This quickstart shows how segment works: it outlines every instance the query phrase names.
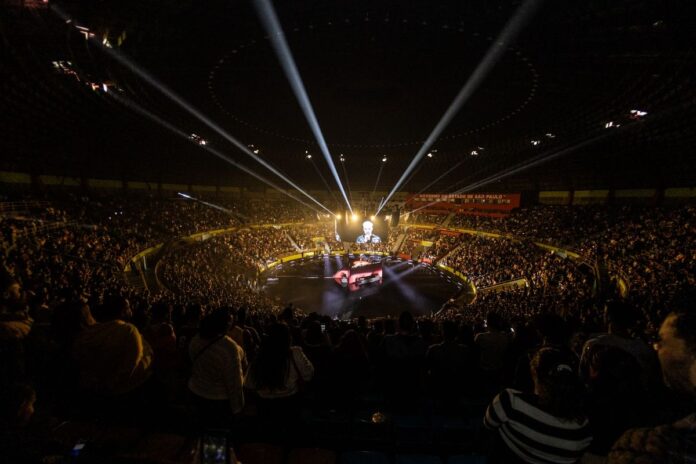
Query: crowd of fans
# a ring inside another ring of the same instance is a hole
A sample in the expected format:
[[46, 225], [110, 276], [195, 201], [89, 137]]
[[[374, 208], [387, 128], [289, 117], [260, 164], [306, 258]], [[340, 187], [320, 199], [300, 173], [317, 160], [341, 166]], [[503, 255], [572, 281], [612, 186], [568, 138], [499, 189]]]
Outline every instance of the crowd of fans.
[[437, 225], [442, 224], [446, 217], [448, 213], [438, 214], [415, 213], [408, 216], [408, 222], [411, 224], [432, 224]]
[[403, 254], [409, 256], [414, 259], [418, 259], [424, 257], [421, 252], [425, 249], [422, 245], [422, 241], [429, 241], [433, 240], [438, 236], [438, 232], [430, 229], [426, 229], [410, 227], [406, 231], [406, 236], [402, 245], [399, 251]]
[[[45, 462], [46, 457], [65, 452], [52, 438], [65, 419], [116, 423], [146, 422], [154, 428], [188, 430], [209, 427], [235, 428], [249, 440], [301, 440], [308, 429], [304, 414], [341, 416], [357, 422], [366, 409], [372, 434], [387, 424], [397, 431], [409, 415], [424, 418], [423, 437], [441, 418], [464, 417], [470, 420], [461, 431], [462, 448], [482, 452], [489, 443], [488, 462], [638, 462], [688, 462], [694, 455], [694, 392], [696, 388], [696, 311], [688, 291], [693, 288], [695, 253], [694, 209], [530, 209], [504, 220], [453, 218], [457, 226], [502, 231], [519, 239], [435, 235], [431, 252], [483, 288], [513, 279], [525, 279], [525, 285], [501, 291], [481, 291], [472, 303], [458, 308], [454, 303], [435, 316], [415, 319], [407, 311], [398, 318], [341, 321], [276, 306], [255, 287], [255, 272], [270, 260], [322, 236], [331, 244], [331, 225], [310, 223], [305, 227], [246, 227], [244, 216], [268, 223], [310, 219], [305, 213], [268, 205], [252, 214], [240, 207], [224, 206], [234, 214], [187, 201], [72, 198], [68, 202], [37, 203], [3, 214], [0, 325], [2, 384], [2, 455], [12, 462]], [[170, 243], [160, 258], [162, 289], [131, 287], [123, 278], [123, 267], [134, 253], [156, 243]], [[624, 276], [629, 285], [627, 297], [620, 299], [611, 288], [598, 289], [594, 276], [600, 266]], [[538, 248], [531, 238], [578, 249], [596, 268]], [[191, 246], [173, 239], [196, 232], [231, 227], [240, 229]], [[470, 440], [481, 436], [479, 424], [489, 429], [487, 440]]]

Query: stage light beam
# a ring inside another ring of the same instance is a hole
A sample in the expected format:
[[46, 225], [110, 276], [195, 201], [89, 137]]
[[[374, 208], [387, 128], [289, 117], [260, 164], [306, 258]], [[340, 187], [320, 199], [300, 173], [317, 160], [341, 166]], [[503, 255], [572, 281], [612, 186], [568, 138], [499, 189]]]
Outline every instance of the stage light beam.
[[[126, 55], [115, 49], [106, 47], [98, 40], [93, 37], [87, 39], [116, 61], [133, 72], [190, 114], [194, 116], [248, 156], [250, 157], [290, 185], [303, 195], [319, 206], [331, 214], [335, 214], [286, 176], [254, 153], [245, 145], [229, 134], [217, 124], [194, 107], [177, 94], [131, 60]], [[51, 4], [50, 8], [54, 13], [67, 22], [71, 19], [61, 8], [54, 4]]]
[[[208, 145], [201, 145], [191, 140], [190, 135], [131, 100], [112, 92], [107, 95], [118, 102], [167, 129], [177, 135], [196, 144], [199, 147], [215, 156], [259, 180], [274, 189], [279, 191], [290, 198], [318, 213], [321, 213], [318, 209], [306, 203], [280, 187], [273, 182], [267, 179], [245, 166], [235, 161], [228, 156], [213, 148]], [[184, 193], [179, 193], [179, 195], [186, 197]]]
[[518, 9], [505, 26], [501, 33], [489, 48], [484, 57], [466, 82], [415, 156], [395, 185], [380, 206], [378, 213], [406, 181], [417, 166], [462, 107], [488, 75], [507, 49], [512, 41], [522, 28], [528, 22], [543, 0], [526, 0]]
[[253, 4], [264, 28], [270, 40], [277, 57], [317, 142], [348, 208], [352, 213], [352, 207], [339, 176], [307, 93], [282, 29], [281, 25], [270, 0], [254, 0]]

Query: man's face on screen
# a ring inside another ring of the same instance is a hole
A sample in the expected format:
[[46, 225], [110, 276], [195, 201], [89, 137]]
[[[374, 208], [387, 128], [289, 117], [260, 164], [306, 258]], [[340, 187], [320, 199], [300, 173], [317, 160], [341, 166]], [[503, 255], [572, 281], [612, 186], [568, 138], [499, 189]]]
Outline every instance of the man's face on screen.
[[368, 237], [372, 235], [373, 229], [373, 223], [369, 221], [367, 221], [363, 223], [363, 229], [364, 235]]

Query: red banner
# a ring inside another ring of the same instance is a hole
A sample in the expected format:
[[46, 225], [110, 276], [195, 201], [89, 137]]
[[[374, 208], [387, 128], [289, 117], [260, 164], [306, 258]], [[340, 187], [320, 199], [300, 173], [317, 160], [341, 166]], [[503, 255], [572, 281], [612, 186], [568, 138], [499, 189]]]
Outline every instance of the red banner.
[[408, 208], [416, 209], [420, 212], [426, 213], [436, 211], [444, 211], [477, 215], [486, 215], [495, 216], [508, 214], [514, 209], [519, 207], [520, 203], [520, 193], [509, 194], [478, 193], [476, 194], [418, 194], [408, 197], [406, 201]]

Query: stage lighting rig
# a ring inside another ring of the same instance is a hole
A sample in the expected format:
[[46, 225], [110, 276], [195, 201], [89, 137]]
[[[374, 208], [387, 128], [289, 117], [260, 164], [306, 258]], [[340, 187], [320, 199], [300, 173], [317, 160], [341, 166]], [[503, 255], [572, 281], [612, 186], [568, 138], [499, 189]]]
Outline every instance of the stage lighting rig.
[[535, 139], [533, 140], [531, 140], [531, 145], [534, 146], [539, 146], [541, 144], [541, 140]]
[[339, 159], [340, 162], [343, 163], [347, 160], [346, 159], [343, 154], [340, 154]]
[[471, 156], [479, 156], [485, 150], [484, 147], [477, 146], [477, 147], [471, 150], [470, 155]]
[[192, 133], [189, 137], [190, 140], [202, 146], [205, 146], [209, 144], [209, 142], [198, 135], [194, 133]]
[[554, 139], [556, 138], [555, 134], [551, 133], [546, 133], [545, 136], [550, 139]]
[[635, 120], [639, 120], [646, 116], [648, 114], [646, 111], [638, 110], [635, 109], [630, 111], [629, 115], [629, 119]]
[[606, 129], [619, 128], [621, 125], [613, 121], [609, 121], [604, 124], [604, 128]]
[[78, 32], [84, 36], [85, 40], [95, 37], [95, 33], [89, 30], [91, 29], [88, 28], [83, 26], [77, 25], [75, 25], [75, 27], [78, 31]]
[[382, 157], [381, 161], [382, 163], [386, 163], [388, 159], [386, 155]]

